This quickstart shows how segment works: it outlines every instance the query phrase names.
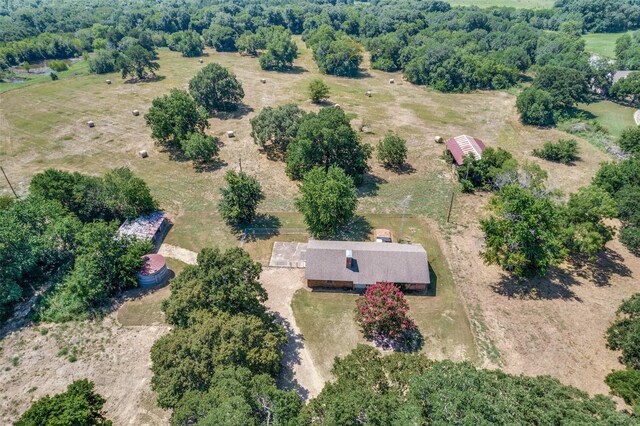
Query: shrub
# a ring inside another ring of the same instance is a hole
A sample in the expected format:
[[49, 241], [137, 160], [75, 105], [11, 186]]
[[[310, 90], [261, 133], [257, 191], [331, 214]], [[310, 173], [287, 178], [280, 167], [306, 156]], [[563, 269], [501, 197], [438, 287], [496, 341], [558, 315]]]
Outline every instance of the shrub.
[[328, 98], [330, 90], [328, 86], [324, 82], [322, 79], [314, 79], [309, 82], [308, 90], [309, 96], [313, 103], [319, 103], [324, 100]]
[[617, 312], [617, 319], [607, 331], [607, 346], [613, 350], [620, 350], [622, 354], [620, 358], [623, 363], [629, 368], [634, 369], [640, 369], [640, 293], [637, 293], [622, 303]]
[[390, 133], [377, 144], [377, 160], [387, 168], [399, 168], [406, 162], [407, 152], [406, 141], [397, 135]]
[[75, 381], [68, 386], [66, 392], [50, 397], [48, 395], [36, 401], [18, 420], [14, 425], [19, 426], [52, 425], [112, 426], [112, 422], [106, 419], [103, 409], [105, 399], [100, 395], [94, 392], [94, 384], [85, 379]]
[[548, 142], [544, 144], [542, 149], [534, 149], [533, 152], [534, 156], [555, 162], [559, 162], [565, 164], [573, 163], [577, 159], [578, 147], [577, 142], [574, 140], [561, 139], [556, 143]]
[[219, 151], [218, 143], [218, 139], [202, 133], [196, 132], [188, 135], [186, 139], [182, 142], [181, 146], [185, 156], [191, 160], [196, 160], [204, 162], [211, 160], [211, 158], [217, 155]]
[[421, 345], [421, 339], [417, 338], [418, 333], [417, 326], [407, 315], [409, 308], [407, 301], [399, 288], [392, 283], [386, 282], [380, 282], [368, 288], [362, 297], [356, 301], [356, 321], [363, 331], [365, 338], [374, 340], [376, 344], [388, 347], [392, 347], [396, 350], [406, 350], [411, 351], [418, 350]]
[[102, 49], [94, 52], [93, 56], [90, 57], [89, 62], [89, 67], [91, 72], [98, 74], [104, 74], [114, 72], [116, 69], [116, 57], [115, 52], [110, 50]]
[[636, 126], [637, 127], [629, 127], [624, 129], [618, 141], [618, 145], [626, 152], [630, 154], [640, 154], [640, 127]]
[[633, 406], [640, 401], [640, 370], [628, 369], [627, 370], [615, 371], [606, 376], [605, 381], [611, 390], [611, 394], [621, 397], [628, 404]]
[[68, 67], [67, 63], [61, 60], [51, 60], [47, 62], [48, 67], [52, 69], [52, 70], [56, 72], [60, 72], [68, 70]]
[[627, 225], [622, 227], [619, 237], [621, 242], [632, 252], [637, 255], [640, 255], [640, 226], [632, 225]]
[[50, 75], [50, 77], [52, 81], [56, 81], [59, 80], [59, 76], [54, 72], [53, 71]]

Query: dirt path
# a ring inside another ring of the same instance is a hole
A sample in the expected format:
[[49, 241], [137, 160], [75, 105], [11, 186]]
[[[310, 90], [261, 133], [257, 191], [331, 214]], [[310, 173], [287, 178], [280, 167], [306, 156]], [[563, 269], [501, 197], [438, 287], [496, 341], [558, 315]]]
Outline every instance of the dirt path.
[[187, 264], [193, 265], [197, 263], [197, 253], [183, 248], [164, 243], [161, 246], [158, 252], [158, 254], [171, 258], [179, 260]]
[[287, 331], [288, 339], [283, 360], [283, 370], [279, 379], [279, 385], [285, 389], [295, 389], [305, 400], [314, 397], [321, 391], [325, 381], [319, 373], [304, 342], [304, 338], [296, 324], [291, 305], [292, 299], [295, 292], [304, 287], [304, 270], [300, 269], [274, 268], [264, 268], [260, 280], [269, 294], [269, 298], [266, 303], [270, 310], [274, 312]]

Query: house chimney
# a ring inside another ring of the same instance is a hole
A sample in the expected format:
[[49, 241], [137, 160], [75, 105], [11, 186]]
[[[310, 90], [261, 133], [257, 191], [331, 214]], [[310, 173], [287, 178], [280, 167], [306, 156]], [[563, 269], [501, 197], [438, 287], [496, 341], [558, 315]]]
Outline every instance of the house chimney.
[[346, 252], [346, 268], [351, 269], [352, 267], [353, 261], [353, 257], [352, 250], [347, 249]]

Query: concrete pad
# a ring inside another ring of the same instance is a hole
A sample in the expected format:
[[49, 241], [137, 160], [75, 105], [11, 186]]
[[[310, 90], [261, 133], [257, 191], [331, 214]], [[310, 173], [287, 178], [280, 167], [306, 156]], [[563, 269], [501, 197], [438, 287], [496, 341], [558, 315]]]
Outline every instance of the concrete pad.
[[274, 242], [271, 258], [269, 264], [270, 267], [290, 268], [304, 268], [306, 265], [306, 252], [307, 244], [305, 243], [291, 242]]

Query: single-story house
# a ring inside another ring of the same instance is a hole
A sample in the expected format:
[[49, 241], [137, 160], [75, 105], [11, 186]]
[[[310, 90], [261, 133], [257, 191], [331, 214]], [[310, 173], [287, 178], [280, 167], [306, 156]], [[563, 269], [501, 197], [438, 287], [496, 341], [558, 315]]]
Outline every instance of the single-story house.
[[616, 71], [613, 76], [612, 80], [614, 84], [620, 80], [625, 78], [629, 76], [629, 75], [639, 71], [635, 71], [631, 70], [632, 71]]
[[406, 289], [420, 291], [425, 290], [430, 281], [427, 253], [420, 244], [411, 244], [364, 242], [310, 240], [307, 244], [305, 278], [309, 288], [338, 288], [358, 290], [362, 290], [379, 282], [392, 282], [402, 286]]
[[451, 153], [455, 161], [458, 165], [462, 165], [466, 156], [470, 154], [474, 156], [478, 161], [481, 157], [482, 153], [485, 149], [485, 145], [482, 140], [466, 135], [462, 135], [446, 140], [446, 149]]

